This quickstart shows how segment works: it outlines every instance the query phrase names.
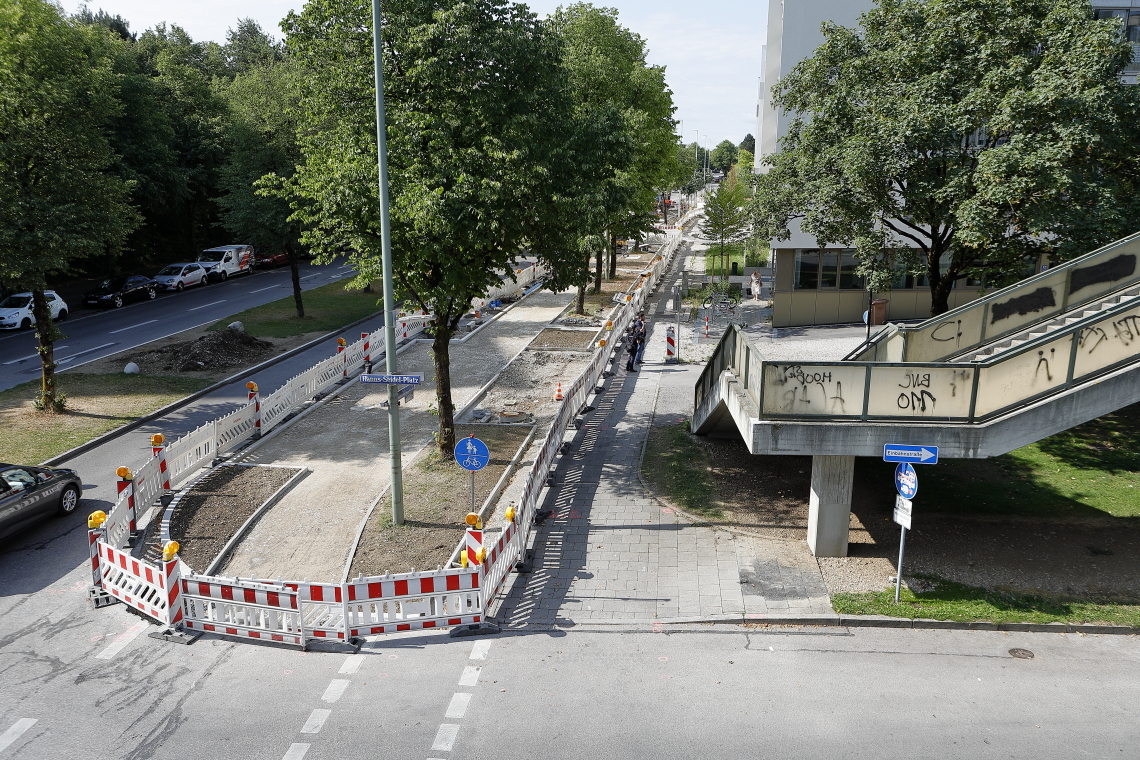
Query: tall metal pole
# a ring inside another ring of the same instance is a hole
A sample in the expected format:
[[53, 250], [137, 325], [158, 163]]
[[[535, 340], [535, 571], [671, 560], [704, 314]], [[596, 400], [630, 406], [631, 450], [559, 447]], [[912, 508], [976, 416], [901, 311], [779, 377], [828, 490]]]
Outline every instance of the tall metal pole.
[[[389, 207], [384, 89], [382, 66], [381, 27], [379, 0], [372, 0], [376, 117], [382, 256], [386, 373], [397, 374], [396, 349], [395, 312]], [[399, 406], [397, 385], [388, 385], [388, 414], [391, 472], [392, 520], [394, 525], [402, 525], [404, 521]]]

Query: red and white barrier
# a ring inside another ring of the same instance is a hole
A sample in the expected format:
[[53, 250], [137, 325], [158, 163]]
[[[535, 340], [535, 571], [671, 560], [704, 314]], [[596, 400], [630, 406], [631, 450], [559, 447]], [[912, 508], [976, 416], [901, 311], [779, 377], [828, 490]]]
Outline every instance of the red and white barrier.
[[258, 438], [261, 434], [262, 420], [262, 414], [258, 385], [252, 381], [247, 383], [248, 392], [247, 397], [247, 405], [252, 404], [254, 408], [253, 411], [253, 418], [254, 426], [253, 435]]
[[[100, 541], [98, 545], [98, 568], [101, 587], [116, 598], [162, 624], [171, 625], [180, 615], [181, 602], [177, 589], [166, 588], [167, 570], [132, 556], [126, 552]], [[172, 577], [177, 579], [177, 567], [170, 571]]]
[[305, 643], [296, 591], [285, 586], [206, 576], [190, 576], [181, 580], [181, 597], [184, 610], [183, 627], [190, 630], [244, 638], [283, 643], [304, 647]]
[[361, 333], [361, 339], [364, 343], [363, 348], [364, 362], [371, 362], [370, 337], [370, 333]]
[[477, 567], [436, 571], [358, 579], [345, 584], [345, 610], [348, 635], [352, 637], [402, 631], [480, 623], [483, 610], [480, 585], [481, 570]]
[[676, 338], [675, 329], [672, 325], [667, 328], [666, 339], [666, 348], [665, 359], [666, 363], [672, 363], [676, 362]]

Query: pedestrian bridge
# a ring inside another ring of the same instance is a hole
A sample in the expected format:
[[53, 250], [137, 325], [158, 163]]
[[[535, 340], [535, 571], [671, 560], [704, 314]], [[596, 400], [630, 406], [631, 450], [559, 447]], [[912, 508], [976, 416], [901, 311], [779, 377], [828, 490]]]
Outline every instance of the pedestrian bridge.
[[882, 456], [884, 443], [939, 446], [941, 458], [983, 458], [999, 455], [1140, 401], [1140, 237], [1139, 233], [914, 326], [890, 325], [840, 361], [826, 362], [763, 361], [748, 336], [733, 326], [725, 333], [696, 385], [692, 428], [696, 433], [724, 437], [739, 434], [753, 454], [813, 456], [808, 542], [817, 556], [846, 556], [854, 456]]

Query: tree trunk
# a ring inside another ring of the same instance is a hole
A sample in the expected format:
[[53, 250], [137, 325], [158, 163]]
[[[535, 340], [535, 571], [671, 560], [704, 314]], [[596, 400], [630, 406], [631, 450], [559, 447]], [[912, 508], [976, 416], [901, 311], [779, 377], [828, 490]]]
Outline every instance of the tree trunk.
[[292, 283], [294, 301], [298, 318], [305, 317], [299, 273], [299, 254], [294, 245], [290, 244], [287, 247]]
[[604, 267], [604, 249], [599, 246], [595, 253], [594, 294], [600, 294], [602, 290], [602, 282]]
[[941, 252], [928, 256], [928, 277], [932, 300], [930, 313], [931, 317], [939, 316], [949, 310], [948, 299], [954, 282], [953, 273], [949, 271], [944, 275], [940, 271]]
[[436, 394], [439, 423], [437, 441], [441, 458], [447, 460], [452, 458], [455, 445], [454, 412], [450, 380], [450, 339], [453, 329], [450, 323], [450, 307], [445, 314], [437, 314], [434, 322], [433, 359], [436, 381]]
[[580, 285], [577, 289], [576, 309], [575, 313], [581, 315], [585, 315], [585, 285]]
[[617, 258], [617, 233], [611, 233], [608, 238], [609, 244], [610, 256], [609, 277], [611, 280], [616, 278]]
[[64, 400], [57, 392], [55, 381], [54, 342], [59, 334], [52, 321], [50, 312], [43, 288], [33, 289], [33, 314], [36, 324], [38, 344], [37, 351], [41, 360], [42, 374], [42, 387], [37, 399], [37, 407], [45, 411], [53, 413], [62, 411]]
[[663, 194], [662, 203], [664, 222], [666, 226], [669, 224], [669, 205], [667, 201], [671, 199], [671, 193]]

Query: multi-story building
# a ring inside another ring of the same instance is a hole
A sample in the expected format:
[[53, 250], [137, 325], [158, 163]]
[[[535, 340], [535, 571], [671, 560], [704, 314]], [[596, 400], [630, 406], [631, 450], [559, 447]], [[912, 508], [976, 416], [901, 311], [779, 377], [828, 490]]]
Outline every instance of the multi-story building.
[[[789, 240], [770, 240], [775, 274], [773, 293], [773, 325], [781, 326], [859, 322], [868, 307], [869, 295], [855, 271], [854, 250], [821, 246], [813, 236], [803, 233], [793, 221]], [[874, 0], [769, 0], [767, 39], [758, 109], [756, 171], [763, 171], [762, 159], [779, 149], [779, 140], [787, 133], [792, 115], [771, 106], [770, 87], [802, 60], [811, 56], [824, 40], [819, 27], [828, 20], [847, 27], [857, 27], [859, 16], [872, 8]], [[891, 320], [922, 319], [930, 315], [931, 296], [925, 276], [901, 276], [887, 297], [887, 318]], [[1125, 34], [1134, 46], [1133, 62], [1122, 74], [1123, 81], [1135, 84], [1140, 73], [1140, 0], [1090, 0], [1097, 18], [1121, 18]], [[978, 297], [984, 292], [980, 281], [957, 280], [948, 303], [952, 309]], [[1037, 270], [1045, 263], [1037, 262]]]

